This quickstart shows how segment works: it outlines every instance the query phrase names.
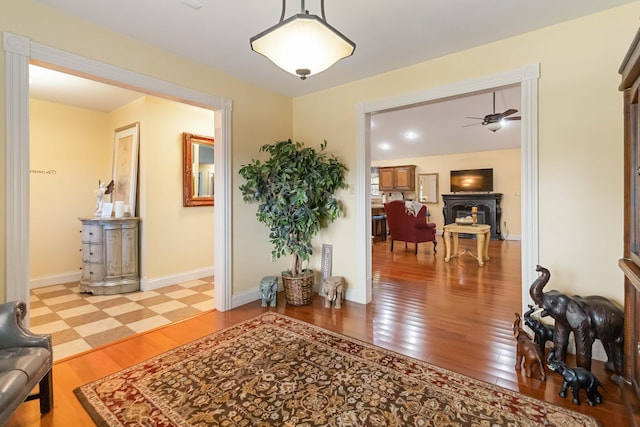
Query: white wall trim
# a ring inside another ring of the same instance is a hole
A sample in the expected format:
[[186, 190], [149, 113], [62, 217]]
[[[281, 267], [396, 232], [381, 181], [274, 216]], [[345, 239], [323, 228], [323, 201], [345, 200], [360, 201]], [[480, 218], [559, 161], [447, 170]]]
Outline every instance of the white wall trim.
[[442, 86], [356, 105], [357, 183], [359, 197], [357, 202], [358, 242], [356, 265], [358, 279], [366, 278], [364, 282], [367, 289], [359, 293], [356, 302], [366, 303], [371, 293], [371, 266], [370, 217], [371, 216], [369, 191], [363, 186], [370, 182], [370, 163], [369, 118], [372, 113], [484, 90], [514, 84], [521, 84], [521, 107], [522, 111], [521, 130], [521, 157], [522, 263], [522, 304], [524, 310], [529, 300], [528, 291], [530, 284], [535, 278], [535, 266], [538, 260], [538, 97], [539, 64], [531, 64], [516, 69]]
[[6, 301], [16, 300], [29, 303], [29, 243], [30, 239], [29, 228], [29, 193], [30, 189], [29, 178], [29, 94], [28, 71], [30, 48], [30, 39], [5, 32], [3, 36], [3, 47], [5, 51], [6, 105], [6, 220], [6, 278]]
[[229, 237], [231, 233], [231, 149], [231, 101], [187, 88], [37, 43], [19, 35], [3, 32], [3, 46], [5, 53], [6, 70], [7, 212], [6, 237], [7, 269], [6, 273], [7, 299], [29, 300], [29, 103], [28, 64], [31, 59], [69, 73], [92, 77], [98, 80], [156, 96], [214, 110], [220, 118], [220, 136], [216, 136], [216, 193], [214, 245], [219, 244], [216, 248], [214, 258], [216, 283], [214, 303], [217, 310], [224, 311], [231, 308], [232, 275]]
[[68, 272], [31, 278], [30, 283], [30, 289], [32, 289], [49, 286], [68, 283], [77, 282], [81, 280], [81, 271], [71, 271], [73, 272]]
[[196, 269], [175, 274], [158, 277], [148, 280], [150, 279], [141, 280], [141, 290], [146, 291], [158, 289], [169, 286], [214, 275], [214, 268], [212, 267], [206, 268]]

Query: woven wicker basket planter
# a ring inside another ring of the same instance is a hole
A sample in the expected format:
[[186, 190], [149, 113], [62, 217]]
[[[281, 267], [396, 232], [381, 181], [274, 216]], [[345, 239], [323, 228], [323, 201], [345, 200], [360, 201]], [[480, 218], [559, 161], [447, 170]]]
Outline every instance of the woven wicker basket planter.
[[293, 277], [284, 275], [282, 276], [287, 304], [297, 306], [308, 305], [312, 303], [313, 297], [313, 291], [314, 275], [313, 271], [305, 271], [304, 275]]

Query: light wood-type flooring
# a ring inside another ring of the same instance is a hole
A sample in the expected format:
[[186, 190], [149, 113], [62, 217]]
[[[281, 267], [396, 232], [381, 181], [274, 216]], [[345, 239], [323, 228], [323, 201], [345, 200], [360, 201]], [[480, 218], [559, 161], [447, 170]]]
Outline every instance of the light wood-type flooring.
[[[558, 396], [561, 382], [557, 374], [549, 373], [547, 383], [528, 378], [515, 370], [515, 346], [511, 329], [515, 313], [521, 310], [520, 257], [520, 243], [515, 241], [491, 241], [489, 249], [490, 261], [480, 268], [471, 256], [465, 255], [448, 263], [444, 263], [444, 244], [438, 238], [438, 253], [434, 255], [432, 244], [421, 244], [416, 256], [411, 243], [406, 251], [403, 243], [397, 242], [393, 253], [389, 251], [389, 242], [376, 243], [373, 248], [373, 302], [364, 306], [346, 300], [341, 310], [324, 309], [322, 298], [316, 295], [312, 305], [299, 307], [287, 306], [281, 293], [276, 308], [261, 308], [259, 300], [225, 313], [213, 311], [173, 324], [133, 336], [82, 354], [58, 361], [54, 365], [54, 411], [45, 417], [40, 417], [37, 401], [22, 404], [8, 426], [77, 426], [94, 425], [73, 394], [74, 388], [149, 358], [162, 352], [261, 313], [266, 310], [274, 310], [292, 317], [485, 381], [597, 417], [606, 426], [637, 426], [638, 410], [634, 402], [626, 402], [616, 385], [611, 382], [601, 362], [595, 361], [593, 370], [604, 385], [603, 404], [590, 408], [584, 400], [580, 406]], [[475, 240], [461, 239], [460, 246], [475, 252]], [[561, 284], [550, 283], [549, 288], [561, 288]]]

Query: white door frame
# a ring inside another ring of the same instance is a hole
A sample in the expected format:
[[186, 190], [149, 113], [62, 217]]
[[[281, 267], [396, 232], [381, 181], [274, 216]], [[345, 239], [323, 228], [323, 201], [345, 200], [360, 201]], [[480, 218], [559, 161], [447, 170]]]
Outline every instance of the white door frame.
[[356, 215], [358, 222], [357, 283], [366, 284], [353, 291], [353, 300], [360, 303], [370, 303], [372, 296], [371, 232], [370, 159], [370, 117], [373, 113], [490, 89], [520, 83], [521, 91], [521, 200], [522, 239], [521, 246], [522, 305], [524, 312], [529, 301], [529, 285], [538, 277], [535, 269], [539, 258], [538, 201], [538, 94], [539, 64], [531, 64], [513, 70], [416, 92], [356, 105], [357, 172], [356, 193], [364, 196], [358, 198]]
[[3, 46], [5, 53], [6, 103], [6, 295], [6, 301], [20, 300], [28, 304], [30, 291], [29, 250], [29, 194], [30, 144], [29, 125], [30, 121], [29, 106], [29, 64], [31, 60], [74, 74], [91, 77], [99, 81], [121, 84], [126, 88], [215, 111], [216, 129], [220, 129], [220, 134], [216, 136], [215, 178], [216, 200], [214, 208], [214, 269], [215, 273], [214, 305], [217, 310], [225, 311], [231, 308], [231, 285], [232, 281], [231, 254], [231, 118], [232, 104], [229, 100], [193, 90], [37, 43], [24, 36], [3, 32]]

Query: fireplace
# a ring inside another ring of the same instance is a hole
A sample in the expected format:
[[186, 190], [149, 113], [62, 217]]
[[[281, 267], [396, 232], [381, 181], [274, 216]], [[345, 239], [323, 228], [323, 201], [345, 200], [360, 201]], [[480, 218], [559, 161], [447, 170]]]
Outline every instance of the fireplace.
[[482, 224], [486, 224], [491, 226], [491, 240], [502, 240], [500, 225], [501, 211], [500, 203], [502, 198], [502, 193], [462, 193], [444, 194], [442, 196], [444, 204], [443, 209], [443, 216], [446, 224], [454, 223], [456, 218], [471, 216], [472, 211], [472, 207], [477, 207], [477, 223]]

